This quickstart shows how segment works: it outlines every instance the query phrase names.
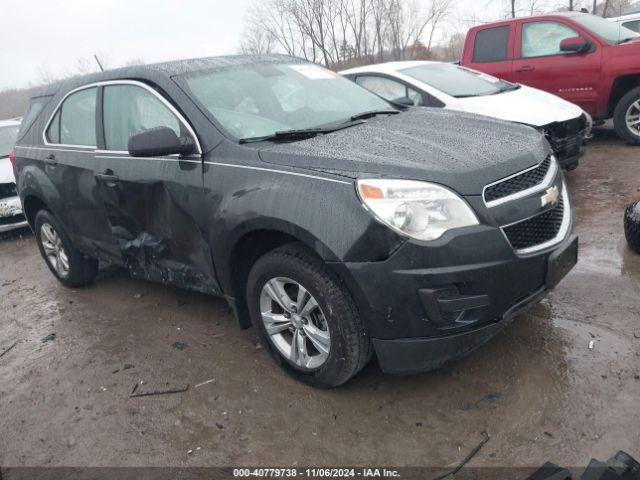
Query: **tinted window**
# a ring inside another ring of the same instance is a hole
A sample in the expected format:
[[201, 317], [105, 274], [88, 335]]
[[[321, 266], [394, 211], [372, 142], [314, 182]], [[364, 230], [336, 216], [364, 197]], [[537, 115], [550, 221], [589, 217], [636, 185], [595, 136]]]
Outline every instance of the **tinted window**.
[[9, 155], [14, 146], [18, 134], [19, 128], [19, 124], [14, 126], [0, 127], [0, 157], [5, 157]]
[[355, 79], [357, 83], [368, 90], [384, 98], [391, 101], [406, 97], [410, 98], [416, 106], [422, 106], [423, 102], [422, 95], [415, 90], [405, 86], [404, 84], [387, 78], [376, 76], [359, 76]]
[[426, 64], [401, 70], [402, 73], [433, 87], [453, 97], [466, 97], [492, 95], [516, 88], [515, 85], [485, 74], [459, 66], [451, 64], [439, 63]]
[[371, 110], [390, 109], [390, 105], [380, 98], [339, 75], [313, 64], [300, 63], [290, 65], [282, 64], [260, 65], [238, 68], [217, 72], [201, 72], [185, 75], [184, 85], [195, 99], [232, 135], [238, 138], [245, 138], [267, 136], [279, 131], [317, 127], [324, 124], [348, 121], [351, 116]]
[[509, 33], [509, 25], [485, 29], [478, 31], [475, 38], [473, 61], [478, 62], [488, 62], [499, 61], [507, 59], [507, 49]]
[[67, 97], [56, 114], [47, 132], [48, 142], [72, 145], [92, 146], [96, 146], [95, 118], [96, 106], [96, 98], [97, 88], [93, 87], [76, 92]]
[[60, 143], [60, 110], [58, 110], [52, 120], [50, 124], [49, 128], [47, 132], [47, 138], [49, 142], [54, 143]]
[[539, 22], [524, 23], [522, 31], [522, 58], [566, 54], [560, 50], [560, 44], [562, 40], [581, 36], [575, 30], [561, 23], [549, 21]]
[[37, 98], [32, 98], [29, 105], [27, 113], [23, 119], [22, 124], [20, 130], [20, 135], [28, 129], [48, 102], [51, 97], [39, 97]]
[[623, 23], [622, 22], [622, 27], [626, 28], [634, 32], [636, 32], [640, 33], [640, 20], [633, 20], [635, 21], [631, 21]]
[[170, 128], [175, 132], [177, 136], [181, 136], [180, 121], [166, 105], [152, 93], [144, 88], [134, 85], [113, 85], [104, 87], [103, 111], [104, 117], [105, 143], [108, 150], [128, 151], [128, 141], [131, 136], [144, 130], [162, 126]]

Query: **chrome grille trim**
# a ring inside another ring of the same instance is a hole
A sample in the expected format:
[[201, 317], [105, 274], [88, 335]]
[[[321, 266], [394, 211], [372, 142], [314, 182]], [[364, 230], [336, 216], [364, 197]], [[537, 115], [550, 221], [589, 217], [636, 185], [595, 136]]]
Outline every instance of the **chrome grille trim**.
[[483, 201], [488, 208], [492, 208], [512, 201], [520, 199], [544, 190], [549, 187], [555, 178], [559, 168], [557, 160], [555, 156], [551, 154], [551, 164], [546, 174], [541, 183], [532, 187], [498, 199], [487, 202], [485, 199], [485, 193], [488, 188], [519, 176], [525, 173], [540, 167], [541, 163], [539, 164], [489, 184], [484, 187], [482, 193]]
[[[519, 255], [526, 255], [534, 253], [553, 247], [563, 241], [566, 237], [571, 227], [571, 213], [572, 211], [566, 186], [566, 184], [563, 180], [562, 187], [562, 193], [561, 193], [564, 206], [563, 216], [561, 225], [557, 234], [554, 238], [540, 244], [518, 250], [514, 249], [515, 253]], [[504, 230], [507, 227], [521, 223], [535, 217], [536, 216], [520, 220], [507, 225], [500, 226], [500, 230], [508, 243], [511, 244]], [[539, 215], [543, 214], [545, 212], [541, 212]]]

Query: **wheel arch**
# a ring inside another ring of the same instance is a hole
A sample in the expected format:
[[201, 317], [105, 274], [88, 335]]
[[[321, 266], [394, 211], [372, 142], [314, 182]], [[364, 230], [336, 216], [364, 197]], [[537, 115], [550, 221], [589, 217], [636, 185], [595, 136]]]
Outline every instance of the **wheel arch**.
[[247, 328], [252, 325], [246, 304], [246, 284], [251, 268], [259, 258], [270, 251], [290, 243], [298, 243], [304, 246], [308, 251], [324, 261], [337, 261], [337, 256], [325, 244], [309, 233], [294, 225], [284, 222], [274, 223], [266, 218], [261, 221], [243, 226], [236, 230], [235, 240], [228, 244], [232, 245], [226, 257], [224, 273], [222, 277], [223, 290], [225, 291], [227, 300], [233, 308], [241, 328]]
[[40, 210], [51, 210], [49, 206], [44, 201], [41, 197], [35, 194], [28, 194], [24, 196], [23, 203], [23, 211], [28, 223], [32, 230], [35, 230], [35, 218], [37, 214]]
[[612, 117], [614, 113], [616, 106], [625, 94], [634, 88], [640, 87], [640, 73], [636, 74], [633, 74], [621, 76], [615, 79], [612, 86], [608, 106], [608, 116]]

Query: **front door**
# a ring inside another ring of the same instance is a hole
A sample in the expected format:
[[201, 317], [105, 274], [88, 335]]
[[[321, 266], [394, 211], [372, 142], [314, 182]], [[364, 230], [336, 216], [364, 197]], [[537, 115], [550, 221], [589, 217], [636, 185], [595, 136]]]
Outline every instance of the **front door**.
[[184, 118], [157, 92], [147, 85], [132, 81], [104, 85], [101, 90], [100, 117], [102, 126], [99, 141], [102, 145], [96, 155], [98, 169], [94, 172], [114, 239], [118, 245], [122, 261], [134, 276], [209, 293], [219, 293], [218, 284], [215, 278], [209, 246], [200, 226], [204, 224], [202, 161], [200, 154], [186, 157], [171, 156], [131, 157], [128, 152], [128, 141], [131, 136], [145, 130], [160, 126], [172, 128], [178, 136], [191, 136], [198, 143], [195, 133]]
[[597, 104], [598, 81], [600, 77], [601, 49], [595, 41], [590, 52], [570, 53], [560, 51], [560, 42], [565, 39], [584, 36], [570, 26], [558, 21], [528, 21], [520, 23], [519, 36], [520, 40], [514, 61], [514, 78], [516, 82], [549, 92], [576, 104], [591, 114], [596, 114]]

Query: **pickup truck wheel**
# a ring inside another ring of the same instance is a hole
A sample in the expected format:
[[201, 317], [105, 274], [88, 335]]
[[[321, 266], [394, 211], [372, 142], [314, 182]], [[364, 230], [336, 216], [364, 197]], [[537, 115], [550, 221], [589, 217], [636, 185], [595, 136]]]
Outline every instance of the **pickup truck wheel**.
[[640, 145], [640, 86], [633, 89], [621, 98], [616, 107], [614, 113], [614, 126], [617, 134], [624, 140], [633, 145]]
[[98, 272], [98, 260], [86, 257], [76, 249], [60, 223], [55, 216], [48, 211], [42, 210], [36, 214], [34, 225], [35, 234], [39, 249], [47, 265], [55, 277], [64, 285], [68, 287], [78, 287], [86, 285], [94, 280]]
[[249, 275], [247, 286], [247, 303], [253, 323], [259, 327], [264, 341], [277, 362], [289, 373], [299, 380], [316, 387], [325, 388], [335, 387], [349, 380], [363, 368], [371, 357], [371, 344], [356, 307], [349, 293], [332, 271], [321, 261], [299, 244], [290, 244], [267, 253], [255, 263]]
[[627, 207], [625, 211], [624, 225], [625, 237], [630, 248], [636, 253], [640, 253], [640, 202], [634, 202]]

